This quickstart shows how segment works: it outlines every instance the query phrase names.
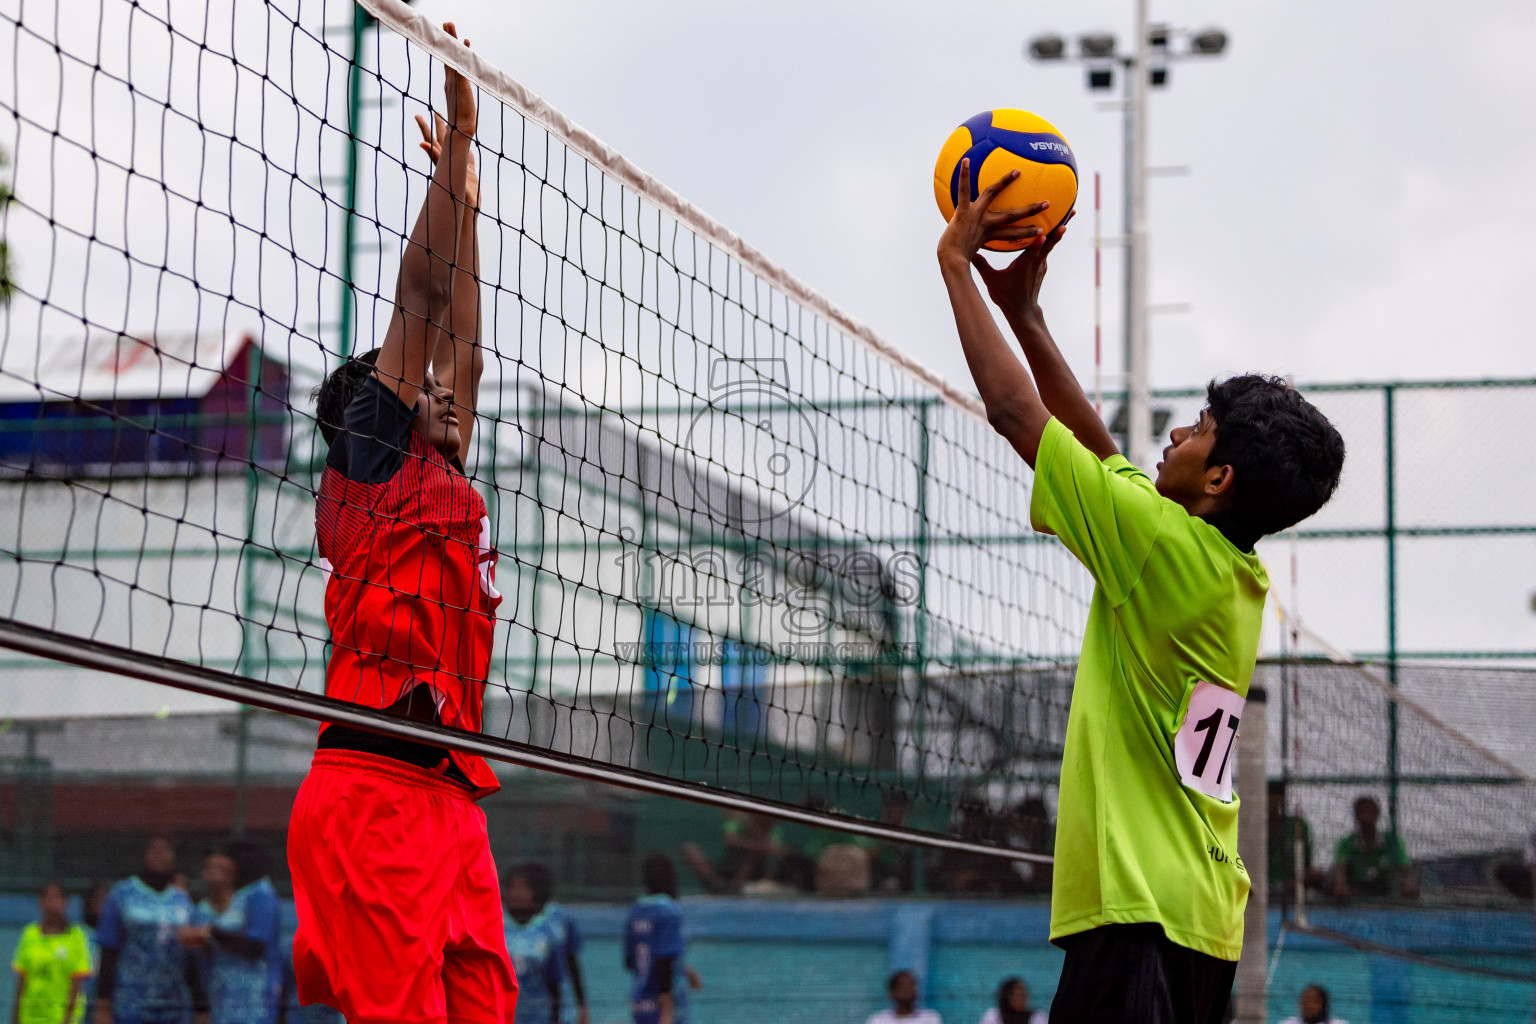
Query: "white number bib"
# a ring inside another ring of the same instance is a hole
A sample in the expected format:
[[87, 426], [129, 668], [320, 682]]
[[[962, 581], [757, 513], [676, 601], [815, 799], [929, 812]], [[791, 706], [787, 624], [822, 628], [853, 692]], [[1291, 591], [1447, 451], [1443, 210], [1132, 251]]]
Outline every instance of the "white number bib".
[[1176, 763], [1183, 785], [1224, 802], [1232, 801], [1232, 777], [1235, 764], [1235, 743], [1246, 700], [1233, 691], [1209, 682], [1198, 682], [1191, 695], [1183, 723], [1175, 737], [1174, 744]]

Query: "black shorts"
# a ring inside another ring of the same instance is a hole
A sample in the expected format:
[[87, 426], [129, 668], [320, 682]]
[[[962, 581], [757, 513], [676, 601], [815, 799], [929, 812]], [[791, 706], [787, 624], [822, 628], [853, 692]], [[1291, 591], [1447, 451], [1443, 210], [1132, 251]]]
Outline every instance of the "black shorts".
[[1106, 925], [1066, 937], [1057, 942], [1065, 951], [1065, 961], [1049, 1016], [1050, 1024], [1223, 1024], [1238, 964], [1185, 948], [1169, 940], [1158, 924]]

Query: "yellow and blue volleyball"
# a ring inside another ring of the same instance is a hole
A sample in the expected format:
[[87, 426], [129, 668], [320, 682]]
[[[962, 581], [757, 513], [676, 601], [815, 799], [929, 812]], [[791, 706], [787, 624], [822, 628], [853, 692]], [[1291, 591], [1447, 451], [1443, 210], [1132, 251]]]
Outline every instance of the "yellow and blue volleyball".
[[[1074, 205], [1078, 189], [1078, 171], [1071, 147], [1051, 123], [1032, 113], [1014, 109], [997, 109], [972, 116], [952, 133], [941, 150], [934, 172], [935, 197], [946, 220], [951, 219], [959, 202], [960, 162], [968, 156], [971, 170], [971, 198], [1017, 168], [1020, 177], [1003, 189], [991, 206], [996, 210], [1020, 208], [1045, 200], [1051, 204], [1044, 212], [1020, 223], [1039, 227], [1047, 234], [1062, 222]], [[1011, 251], [1024, 248], [1036, 239], [989, 243], [986, 248], [996, 251]]]

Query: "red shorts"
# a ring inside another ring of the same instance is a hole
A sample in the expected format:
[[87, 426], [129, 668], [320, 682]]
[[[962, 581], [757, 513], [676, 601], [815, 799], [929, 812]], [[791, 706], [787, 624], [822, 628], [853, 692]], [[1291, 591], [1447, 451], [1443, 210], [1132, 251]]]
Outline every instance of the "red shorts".
[[293, 954], [300, 1002], [331, 1005], [352, 1022], [512, 1024], [518, 987], [506, 949], [500, 888], [489, 846], [485, 815], [462, 788], [431, 772], [393, 759], [352, 751], [319, 750], [294, 803], [287, 843], [298, 921]]

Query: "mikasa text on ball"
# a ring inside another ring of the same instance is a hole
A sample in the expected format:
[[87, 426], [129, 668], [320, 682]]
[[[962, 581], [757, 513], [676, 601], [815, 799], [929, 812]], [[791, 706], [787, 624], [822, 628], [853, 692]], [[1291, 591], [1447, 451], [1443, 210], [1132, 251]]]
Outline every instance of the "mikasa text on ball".
[[[943, 146], [935, 168], [934, 187], [936, 200], [946, 220], [952, 218], [959, 200], [960, 160], [969, 157], [971, 174], [971, 198], [1017, 168], [1020, 176], [1001, 191], [990, 207], [995, 211], [1020, 208], [1045, 200], [1051, 204], [1043, 213], [1019, 223], [1041, 227], [1043, 236], [1060, 224], [1074, 206], [1078, 188], [1078, 172], [1072, 148], [1051, 123], [1029, 112], [1013, 109], [997, 109], [973, 116], [954, 131]], [[991, 242], [985, 247], [996, 252], [1023, 249], [1037, 239]]]

